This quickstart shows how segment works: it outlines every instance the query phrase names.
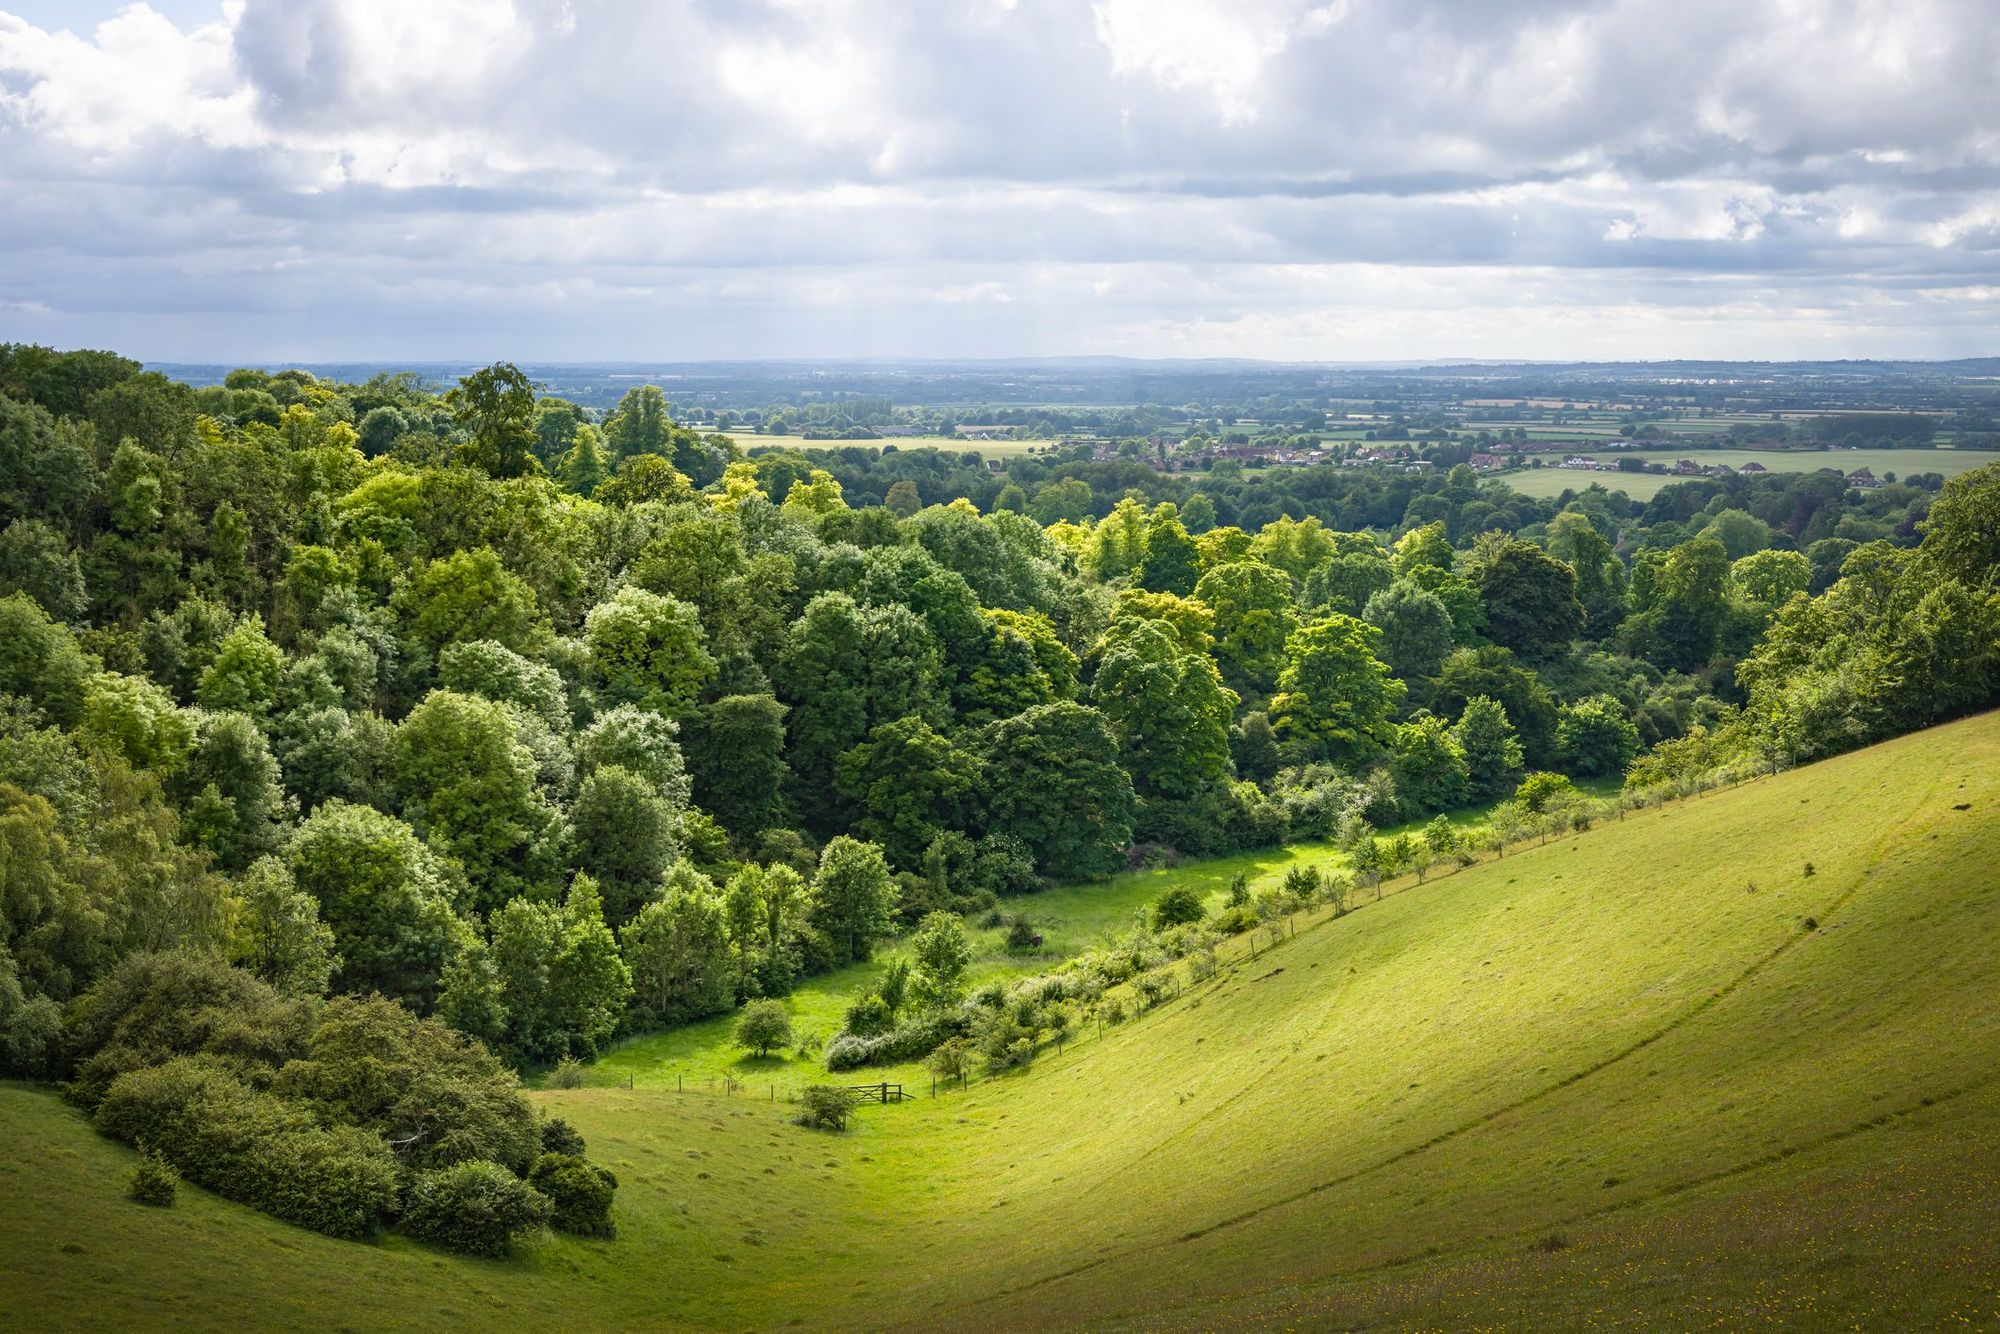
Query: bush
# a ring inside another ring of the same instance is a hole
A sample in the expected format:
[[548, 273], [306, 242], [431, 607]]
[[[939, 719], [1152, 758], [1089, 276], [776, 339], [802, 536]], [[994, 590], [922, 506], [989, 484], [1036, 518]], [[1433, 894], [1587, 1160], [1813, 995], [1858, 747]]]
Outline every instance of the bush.
[[793, 1039], [788, 1015], [783, 1002], [772, 999], [750, 1001], [742, 1011], [735, 1030], [735, 1040], [738, 1046], [751, 1050], [759, 1057], [767, 1055], [771, 1050], [787, 1046]]
[[157, 1207], [171, 1207], [175, 1202], [180, 1175], [163, 1157], [149, 1152], [144, 1154], [130, 1176], [128, 1186], [130, 1197], [140, 1203]]
[[517, 1233], [548, 1224], [552, 1211], [550, 1200], [500, 1165], [489, 1161], [473, 1160], [414, 1175], [408, 1190], [400, 1228], [409, 1235], [460, 1253], [498, 1257], [508, 1252]]
[[370, 1237], [397, 1206], [397, 1164], [378, 1135], [348, 1126], [324, 1127], [309, 1110], [248, 1086], [214, 1057], [177, 1057], [160, 1065], [121, 1074], [112, 1082], [95, 1116], [99, 1130], [130, 1143], [144, 1144], [171, 1162], [185, 1177], [230, 1199], [249, 1204], [289, 1221], [336, 1237]]
[[1006, 948], [1010, 951], [1019, 952], [1039, 948], [1043, 943], [1043, 935], [1034, 928], [1025, 914], [1014, 918], [1009, 925], [1005, 941]]
[[548, 1087], [556, 1089], [575, 1089], [583, 1086], [585, 1079], [585, 1068], [583, 1063], [570, 1056], [566, 1056], [559, 1060], [548, 1076], [546, 1082]]
[[1213, 926], [1224, 935], [1236, 935], [1252, 929], [1258, 925], [1259, 919], [1254, 907], [1248, 904], [1231, 906], [1213, 920]]
[[618, 1181], [610, 1171], [591, 1164], [576, 1154], [548, 1152], [538, 1158], [528, 1180], [531, 1187], [549, 1200], [551, 1207], [550, 1223], [556, 1229], [576, 1235], [609, 1239], [615, 1236], [615, 1226], [609, 1214]]
[[552, 1118], [542, 1123], [539, 1131], [541, 1147], [544, 1154], [558, 1154], [581, 1157], [585, 1154], [585, 1142], [583, 1136], [566, 1121], [560, 1118]]
[[871, 991], [856, 999], [848, 1008], [845, 1018], [845, 1034], [867, 1039], [887, 1032], [893, 1027], [893, 1015], [887, 1003], [879, 994]]
[[1201, 898], [1189, 887], [1183, 885], [1170, 888], [1157, 897], [1151, 907], [1152, 924], [1156, 930], [1163, 930], [1179, 925], [1201, 921], [1206, 914]]
[[945, 1041], [964, 1032], [964, 1022], [955, 1012], [933, 1013], [870, 1037], [844, 1032], [826, 1046], [825, 1065], [830, 1072], [839, 1072], [868, 1065], [893, 1064], [922, 1058]]
[[844, 1131], [855, 1106], [854, 1097], [848, 1090], [828, 1085], [809, 1085], [800, 1094], [801, 1109], [794, 1121], [801, 1126], [838, 1132]]

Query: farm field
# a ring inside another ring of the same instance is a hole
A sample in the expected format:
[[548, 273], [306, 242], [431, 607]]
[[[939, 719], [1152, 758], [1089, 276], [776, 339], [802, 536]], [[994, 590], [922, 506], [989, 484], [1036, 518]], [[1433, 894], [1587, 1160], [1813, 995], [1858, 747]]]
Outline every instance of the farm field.
[[[1701, 463], [1728, 463], [1734, 468], [1754, 459], [1772, 472], [1811, 472], [1823, 467], [1836, 467], [1844, 474], [1866, 466], [1879, 476], [1891, 470], [1899, 477], [1927, 471], [1953, 476], [2000, 460], [2000, 452], [1950, 449], [1795, 451], [1770, 451], [1707, 448], [1694, 456]], [[1527, 496], [1554, 497], [1566, 489], [1584, 490], [1593, 481], [1642, 501], [1650, 498], [1666, 486], [1691, 479], [1651, 474], [1591, 473], [1547, 466], [1503, 475], [1499, 479]], [[1603, 457], [1636, 457], [1669, 463], [1688, 455], [1687, 451], [1670, 448], [1606, 453]]]
[[850, 446], [878, 449], [893, 446], [899, 449], [935, 448], [940, 450], [963, 453], [976, 452], [987, 458], [1007, 458], [1020, 457], [1058, 442], [1050, 440], [971, 440], [939, 436], [901, 437], [866, 440], [807, 440], [798, 435], [776, 436], [733, 431], [723, 433], [746, 450], [758, 447], [775, 447], [829, 449]]
[[1095, 1039], [959, 1093], [866, 1111], [845, 1137], [791, 1127], [782, 1104], [646, 1086], [537, 1092], [538, 1103], [574, 1122], [620, 1179], [615, 1243], [548, 1238], [508, 1261], [462, 1261], [402, 1240], [344, 1244], [277, 1223], [189, 1188], [167, 1213], [128, 1204], [119, 1184], [133, 1159], [45, 1090], [0, 1085], [0, 1142], [37, 1146], [0, 1164], [3, 1311], [32, 1311], [40, 1328], [187, 1324], [645, 1327], [892, 1326], [1583, 1325], [1610, 1317], [1666, 1326], [1987, 1324], [2000, 1312], [2000, 880], [2000, 715], [1986, 715], [1520, 851], [1310, 924], [1253, 960], [1233, 952], [1216, 978]]

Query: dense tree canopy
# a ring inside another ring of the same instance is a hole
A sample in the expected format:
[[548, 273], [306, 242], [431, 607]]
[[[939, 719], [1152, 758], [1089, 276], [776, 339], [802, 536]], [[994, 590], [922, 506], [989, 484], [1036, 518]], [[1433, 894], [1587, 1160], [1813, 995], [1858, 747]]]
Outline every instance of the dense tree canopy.
[[[1992, 704], [2000, 690], [2000, 469], [1865, 488], [1827, 472], [1688, 480], [1642, 503], [1597, 487], [1536, 500], [1462, 467], [1466, 441], [1424, 440], [1428, 470], [1244, 466], [1226, 457], [1179, 471], [1083, 444], [1000, 458], [765, 435], [752, 447], [687, 425], [657, 386], [635, 385], [609, 410], [545, 395], [503, 362], [438, 395], [408, 375], [355, 384], [249, 369], [195, 390], [112, 355], [5, 347], [0, 369], [0, 1066], [44, 1074], [64, 1051], [64, 1008], [136, 953], [174, 948], [226, 959], [284, 997], [383, 995], [531, 1063], [596, 1051], [620, 1029], [728, 1013], [922, 922], [911, 996], [941, 1007], [962, 993], [964, 939], [952, 913], [1161, 855], [1239, 850], [1504, 796], [1529, 769], [1645, 782], [1699, 765], [1792, 763]], [[825, 415], [794, 403], [766, 428]]]

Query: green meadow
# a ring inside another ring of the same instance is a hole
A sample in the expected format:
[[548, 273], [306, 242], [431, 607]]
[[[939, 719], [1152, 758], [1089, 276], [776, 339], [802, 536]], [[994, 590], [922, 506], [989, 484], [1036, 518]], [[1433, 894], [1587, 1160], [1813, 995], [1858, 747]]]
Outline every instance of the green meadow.
[[[2000, 1319], [2000, 875], [2000, 715], [1987, 715], [1623, 820], [1387, 893], [1338, 918], [1317, 914], [1252, 959], [1239, 939], [1212, 980], [1019, 1072], [899, 1106], [867, 1107], [845, 1136], [796, 1128], [782, 1099], [667, 1087], [626, 1047], [601, 1064], [636, 1083], [533, 1094], [579, 1127], [620, 1181], [615, 1242], [546, 1237], [506, 1261], [464, 1261], [395, 1237], [373, 1244], [333, 1242], [186, 1187], [175, 1210], [147, 1210], [122, 1196], [131, 1151], [96, 1134], [49, 1090], [0, 1085], [5, 1306], [45, 1328], [241, 1323], [272, 1327], [828, 1327], [1578, 1325], [1926, 1327]], [[1176, 875], [1213, 895], [1234, 871], [1218, 862], [1041, 897], [1053, 949], [1089, 942]]]
[[[1866, 467], [1879, 476], [1892, 471], [1899, 477], [1928, 472], [1954, 476], [2000, 460], [2000, 452], [1950, 449], [1876, 449], [1817, 451], [1752, 450], [1704, 447], [1698, 452], [1672, 448], [1612, 453], [1579, 441], [1578, 451], [1606, 459], [1637, 457], [1670, 465], [1679, 458], [1690, 457], [1703, 464], [1726, 463], [1735, 468], [1754, 460], [1771, 472], [1811, 472], [1828, 466], [1844, 474]], [[1559, 496], [1565, 490], [1583, 491], [1594, 482], [1643, 502], [1667, 486], [1692, 479], [1669, 475], [1584, 472], [1547, 466], [1503, 474], [1498, 479], [1525, 495], [1543, 498]]]

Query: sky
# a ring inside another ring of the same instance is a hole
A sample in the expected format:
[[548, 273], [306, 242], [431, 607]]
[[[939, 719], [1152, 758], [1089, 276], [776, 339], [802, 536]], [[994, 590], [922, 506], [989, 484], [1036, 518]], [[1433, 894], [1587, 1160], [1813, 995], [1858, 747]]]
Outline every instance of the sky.
[[112, 348], [149, 360], [245, 362], [504, 358], [527, 361], [1106, 355], [1300, 360], [1941, 357], [2000, 354], [2000, 4], [1979, 0], [757, 0], [0, 0], [0, 339]]

